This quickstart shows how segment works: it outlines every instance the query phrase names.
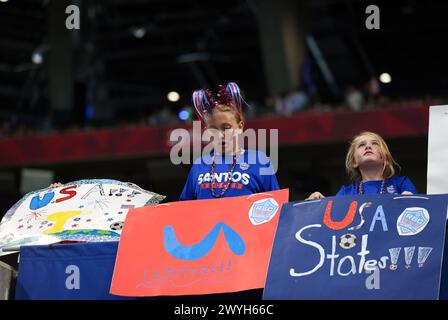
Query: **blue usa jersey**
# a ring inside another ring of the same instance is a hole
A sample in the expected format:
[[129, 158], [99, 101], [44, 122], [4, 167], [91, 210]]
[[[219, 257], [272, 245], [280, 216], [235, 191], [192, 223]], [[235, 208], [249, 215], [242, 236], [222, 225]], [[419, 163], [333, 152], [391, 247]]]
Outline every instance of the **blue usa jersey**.
[[[264, 152], [253, 150], [246, 150], [238, 158], [232, 174], [229, 186], [222, 197], [230, 197], [246, 195], [274, 190], [279, 190], [279, 185], [270, 160]], [[211, 186], [212, 176], [211, 175], [213, 158], [212, 154], [198, 159], [194, 162], [179, 200], [209, 199], [216, 198], [212, 195]], [[216, 171], [214, 181], [215, 184], [214, 191], [216, 195], [220, 195], [226, 184], [233, 161], [233, 156], [216, 156]]]
[[[405, 191], [415, 194], [417, 193], [416, 189], [410, 179], [405, 176], [394, 176], [386, 179], [385, 190], [385, 194], [400, 194]], [[362, 186], [364, 194], [380, 194], [381, 190], [382, 180], [377, 181], [370, 181], [364, 182]], [[342, 186], [336, 195], [336, 196], [347, 195], [354, 195], [358, 194], [359, 183], [357, 182], [346, 186]]]

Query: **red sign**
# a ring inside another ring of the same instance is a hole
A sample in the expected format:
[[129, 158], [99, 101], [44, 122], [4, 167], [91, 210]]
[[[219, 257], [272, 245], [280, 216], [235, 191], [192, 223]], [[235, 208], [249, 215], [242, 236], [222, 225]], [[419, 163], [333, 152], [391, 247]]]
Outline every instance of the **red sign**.
[[286, 189], [246, 196], [217, 199], [175, 202], [129, 210], [121, 236], [110, 293], [118, 295], [133, 296], [185, 295], [233, 292], [264, 287], [271, 250], [282, 204], [288, 202], [289, 190]]

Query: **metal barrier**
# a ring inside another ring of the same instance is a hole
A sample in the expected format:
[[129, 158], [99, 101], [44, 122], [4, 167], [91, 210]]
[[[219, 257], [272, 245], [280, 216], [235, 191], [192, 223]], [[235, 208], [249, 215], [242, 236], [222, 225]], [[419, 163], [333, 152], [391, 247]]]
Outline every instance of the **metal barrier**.
[[14, 268], [7, 264], [1, 261], [0, 262], [0, 300], [8, 300], [13, 299], [14, 295], [14, 292], [15, 284], [17, 276], [17, 272]]

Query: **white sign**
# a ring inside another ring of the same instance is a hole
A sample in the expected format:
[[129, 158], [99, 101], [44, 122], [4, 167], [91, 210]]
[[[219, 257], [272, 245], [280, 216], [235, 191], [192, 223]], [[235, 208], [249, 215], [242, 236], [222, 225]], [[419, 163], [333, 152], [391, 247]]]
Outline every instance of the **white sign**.
[[443, 194], [448, 193], [448, 105], [441, 106], [430, 106], [429, 119], [428, 148], [428, 162], [427, 185], [427, 194]]
[[72, 182], [56, 188], [47, 188], [28, 193], [9, 210], [3, 218], [0, 224], [0, 255], [8, 253], [22, 245], [42, 244], [51, 242], [70, 241], [118, 241], [127, 213], [129, 209], [159, 203], [165, 197], [143, 189], [132, 183], [124, 183], [116, 180], [102, 179], [100, 180], [83, 180]]

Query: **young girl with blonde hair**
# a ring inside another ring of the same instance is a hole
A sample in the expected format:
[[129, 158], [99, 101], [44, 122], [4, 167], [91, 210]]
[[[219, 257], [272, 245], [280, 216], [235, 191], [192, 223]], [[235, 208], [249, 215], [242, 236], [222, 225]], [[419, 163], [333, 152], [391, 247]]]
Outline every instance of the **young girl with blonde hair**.
[[[347, 171], [351, 178], [354, 182], [346, 186], [342, 186], [336, 195], [338, 196], [345, 195], [368, 194], [413, 194], [417, 193], [415, 187], [409, 178], [405, 176], [397, 176], [395, 168], [398, 165], [393, 158], [385, 141], [381, 136], [373, 132], [365, 131], [354, 137], [350, 144], [345, 163]], [[319, 192], [315, 192], [307, 199], [317, 199], [325, 197]]]

